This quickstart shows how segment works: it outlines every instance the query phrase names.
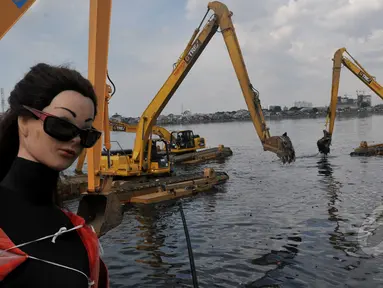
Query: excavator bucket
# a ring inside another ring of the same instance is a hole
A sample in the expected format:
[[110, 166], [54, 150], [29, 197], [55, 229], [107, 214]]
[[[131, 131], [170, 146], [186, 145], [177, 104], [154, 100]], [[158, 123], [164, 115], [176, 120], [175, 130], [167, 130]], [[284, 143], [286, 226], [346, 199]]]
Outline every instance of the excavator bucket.
[[290, 139], [287, 134], [288, 133], [285, 133], [281, 136], [272, 136], [266, 139], [264, 143], [264, 150], [269, 151], [276, 153], [278, 157], [282, 160], [283, 163], [290, 163], [295, 161], [295, 151], [292, 143]]
[[331, 134], [325, 130], [323, 130], [324, 136], [320, 139], [317, 141], [317, 145], [319, 152], [324, 154], [326, 155], [330, 153], [331, 138]]
[[92, 225], [96, 232], [99, 238], [100, 237], [112, 229], [119, 225], [122, 221], [123, 211], [121, 203], [115, 191], [110, 191], [108, 188], [108, 192], [98, 193], [87, 193], [83, 195], [80, 201], [78, 208], [77, 214], [85, 219], [86, 223]]

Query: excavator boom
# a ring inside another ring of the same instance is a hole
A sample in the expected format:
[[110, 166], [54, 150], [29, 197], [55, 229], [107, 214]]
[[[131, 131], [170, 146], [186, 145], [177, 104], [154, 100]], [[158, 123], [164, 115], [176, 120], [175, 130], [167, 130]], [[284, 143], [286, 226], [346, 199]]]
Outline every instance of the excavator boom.
[[[330, 106], [329, 106], [326, 124], [326, 128], [327, 129], [323, 130], [324, 136], [317, 141], [317, 146], [320, 153], [327, 154], [330, 152], [330, 147], [332, 139], [332, 135], [334, 130], [334, 126], [336, 114], [336, 110], [338, 98], [339, 84], [340, 80], [340, 76], [342, 64], [368, 87], [378, 95], [383, 100], [383, 88], [375, 79], [375, 77], [371, 76], [364, 68], [361, 64], [352, 57], [345, 48], [340, 48], [335, 52], [333, 60], [333, 67], [332, 82], [331, 97]], [[346, 53], [350, 58], [350, 59], [343, 55]]]
[[[112, 121], [109, 121], [109, 127], [110, 131], [118, 131], [132, 133], [136, 133], [137, 131], [137, 125], [132, 125], [124, 123]], [[163, 139], [167, 141], [171, 141], [171, 134], [168, 130], [163, 127], [159, 126], [153, 126], [152, 129], [152, 134], [156, 135]]]
[[[133, 160], [138, 162], [143, 156], [143, 147], [146, 147], [147, 140], [158, 117], [201, 54], [211, 39], [217, 31], [219, 27], [222, 34], [238, 79], [241, 89], [251, 116], [254, 126], [263, 146], [264, 150], [274, 152], [284, 162], [282, 163], [295, 161], [295, 152], [292, 143], [286, 133], [281, 136], [270, 136], [269, 129], [266, 125], [263, 114], [258, 92], [253, 86], [250, 81], [240, 47], [231, 18], [232, 14], [224, 4], [217, 1], [208, 3], [208, 10], [203, 19], [200, 25], [194, 32], [186, 48], [177, 62], [171, 74], [143, 113], [138, 124], [136, 138], [132, 156]], [[201, 26], [209, 11], [213, 9], [214, 13], [210, 18], [200, 33], [199, 32]]]

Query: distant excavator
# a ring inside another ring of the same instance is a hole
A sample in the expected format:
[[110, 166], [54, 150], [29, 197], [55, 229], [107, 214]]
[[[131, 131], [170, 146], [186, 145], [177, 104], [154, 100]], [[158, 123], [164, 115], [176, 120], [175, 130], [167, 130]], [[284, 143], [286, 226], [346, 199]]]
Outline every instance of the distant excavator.
[[[216, 147], [207, 148], [205, 138], [201, 137], [198, 135], [194, 134], [192, 130], [181, 130], [169, 131], [165, 128], [160, 126], [153, 126], [152, 131], [152, 135], [156, 135], [166, 142], [167, 145], [157, 145], [157, 154], [163, 154], [169, 152], [169, 157], [172, 164], [200, 164], [200, 163], [212, 160], [220, 160], [233, 155], [232, 149], [221, 144]], [[109, 123], [109, 129], [112, 131], [132, 133], [136, 133], [137, 129], [137, 125], [127, 124], [120, 121], [112, 120]], [[84, 161], [81, 156], [76, 169], [76, 173], [81, 173], [81, 169]], [[111, 154], [115, 155], [117, 154], [121, 154], [121, 150], [111, 150]]]
[[[383, 87], [376, 81], [375, 77], [371, 75], [364, 69], [362, 65], [351, 56], [345, 48], [340, 48], [335, 52], [333, 60], [332, 88], [331, 91], [331, 102], [328, 111], [325, 130], [323, 130], [324, 136], [317, 141], [317, 146], [320, 153], [327, 155], [330, 151], [330, 145], [331, 145], [336, 113], [341, 68], [342, 64], [356, 76], [360, 80], [379, 96], [383, 100]], [[362, 141], [359, 147], [349, 154], [352, 156], [360, 156], [383, 155], [383, 144], [380, 144], [369, 146], [366, 141]], [[343, 55], [345, 52], [353, 61]]]

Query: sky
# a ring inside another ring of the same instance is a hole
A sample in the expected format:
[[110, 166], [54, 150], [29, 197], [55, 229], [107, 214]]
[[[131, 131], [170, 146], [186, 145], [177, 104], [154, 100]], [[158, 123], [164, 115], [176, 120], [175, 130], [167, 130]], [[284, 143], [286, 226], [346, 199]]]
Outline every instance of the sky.
[[[270, 105], [293, 106], [295, 101], [310, 101], [315, 106], [329, 105], [330, 97], [333, 53], [339, 48], [345, 47], [377, 80], [383, 82], [383, 16], [383, 0], [222, 0], [233, 13], [232, 18], [252, 85], [260, 92], [261, 105], [266, 108]], [[117, 89], [110, 103], [110, 115], [116, 113], [129, 117], [139, 117], [173, 70], [172, 66], [184, 49], [194, 30], [199, 24], [207, 9], [208, 0], [113, 0], [112, 18], [109, 48], [108, 71]], [[38, 0], [0, 41], [0, 87], [4, 88], [6, 97], [31, 66], [39, 62], [54, 64], [68, 64], [87, 76], [89, 0]], [[190, 109], [192, 113], [206, 113], [238, 110], [247, 108], [221, 33], [216, 33], [161, 114], [180, 114], [183, 109]], [[339, 95], [347, 94], [356, 98], [356, 90], [371, 91], [347, 69], [342, 69]], [[380, 104], [381, 99], [373, 93], [373, 104]]]

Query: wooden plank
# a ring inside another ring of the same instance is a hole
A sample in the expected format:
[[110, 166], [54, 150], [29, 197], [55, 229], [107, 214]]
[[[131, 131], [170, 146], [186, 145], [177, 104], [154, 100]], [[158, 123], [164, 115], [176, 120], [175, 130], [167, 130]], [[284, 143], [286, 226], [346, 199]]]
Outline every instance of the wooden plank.
[[154, 193], [138, 196], [131, 198], [131, 203], [150, 204], [161, 202], [192, 195], [193, 194], [193, 190], [189, 189], [188, 190], [182, 189], [178, 189], [176, 190], [171, 192], [167, 191], [165, 191]]

